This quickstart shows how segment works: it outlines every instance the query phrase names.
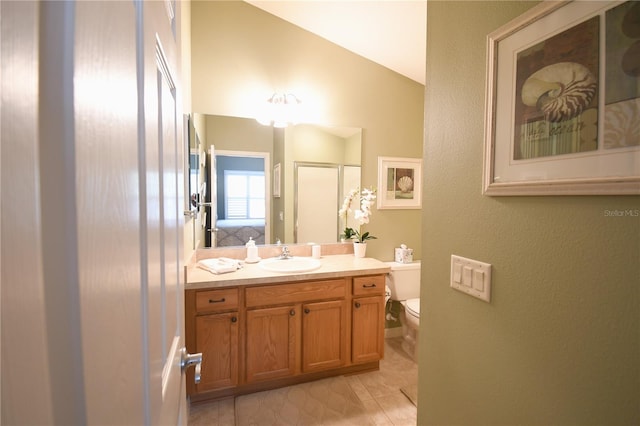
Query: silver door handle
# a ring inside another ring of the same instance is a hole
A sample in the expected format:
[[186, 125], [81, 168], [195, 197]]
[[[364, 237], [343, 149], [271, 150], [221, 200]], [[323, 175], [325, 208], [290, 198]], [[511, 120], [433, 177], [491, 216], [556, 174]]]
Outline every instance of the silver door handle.
[[205, 207], [211, 207], [212, 205], [212, 203], [210, 202], [203, 202], [201, 203], [197, 203], [198, 207], [204, 206]]
[[190, 365], [195, 365], [195, 382], [196, 384], [200, 383], [201, 375], [202, 353], [191, 354], [187, 353], [186, 348], [183, 347], [181, 351], [181, 368], [183, 373]]

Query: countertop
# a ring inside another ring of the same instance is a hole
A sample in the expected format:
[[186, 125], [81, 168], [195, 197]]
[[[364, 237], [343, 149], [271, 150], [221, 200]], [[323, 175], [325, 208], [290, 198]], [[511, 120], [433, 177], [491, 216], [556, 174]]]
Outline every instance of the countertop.
[[193, 265], [186, 268], [186, 281], [185, 290], [228, 287], [235, 286], [278, 283], [331, 278], [337, 278], [347, 276], [359, 276], [388, 273], [391, 269], [387, 264], [374, 258], [358, 258], [351, 254], [331, 255], [321, 257], [321, 267], [311, 272], [299, 273], [278, 273], [268, 271], [260, 267], [258, 263], [252, 264], [245, 263], [244, 267], [234, 272], [222, 274], [214, 274]]

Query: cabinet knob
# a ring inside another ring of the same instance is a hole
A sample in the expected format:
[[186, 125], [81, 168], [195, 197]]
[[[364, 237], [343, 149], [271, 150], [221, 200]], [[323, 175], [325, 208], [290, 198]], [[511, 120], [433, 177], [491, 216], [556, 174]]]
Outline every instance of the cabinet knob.
[[370, 284], [365, 284], [364, 283], [363, 288], [375, 288], [376, 286], [376, 284], [374, 283]]
[[360, 302], [356, 302], [355, 305], [356, 308], [360, 308], [361, 305]]
[[209, 299], [209, 303], [221, 303], [226, 301], [226, 300], [223, 296], [223, 298], [215, 300], [213, 299]]
[[233, 316], [231, 319], [232, 324], [233, 323], [237, 322], [237, 317]]
[[305, 308], [304, 310], [305, 314], [309, 314], [310, 313], [310, 309], [309, 308]]
[[295, 311], [296, 310], [292, 309], [289, 314], [291, 315], [289, 316], [295, 316]]

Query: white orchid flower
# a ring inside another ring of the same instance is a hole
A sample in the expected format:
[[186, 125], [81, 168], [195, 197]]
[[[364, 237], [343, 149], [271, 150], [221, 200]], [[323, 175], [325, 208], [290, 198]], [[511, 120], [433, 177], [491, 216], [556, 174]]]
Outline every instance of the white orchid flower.
[[[363, 189], [357, 188], [350, 191], [348, 195], [345, 198], [342, 206], [339, 212], [339, 217], [343, 217], [346, 223], [348, 214], [352, 212], [351, 205], [356, 195], [359, 197], [359, 209], [353, 210], [355, 220], [361, 225], [368, 224], [373, 210], [371, 208], [376, 198], [376, 191], [373, 189]], [[369, 232], [364, 232], [360, 235], [360, 229], [354, 229], [347, 226], [343, 235], [348, 239], [356, 239], [360, 242], [370, 239], [376, 239], [376, 237], [369, 234]]]
[[356, 210], [354, 214], [354, 218], [361, 224], [365, 224], [369, 223], [369, 215], [361, 210]]

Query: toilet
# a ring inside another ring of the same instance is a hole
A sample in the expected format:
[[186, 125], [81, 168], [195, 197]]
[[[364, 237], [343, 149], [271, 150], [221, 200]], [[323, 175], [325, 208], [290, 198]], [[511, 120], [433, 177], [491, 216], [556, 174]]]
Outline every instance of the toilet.
[[386, 278], [386, 285], [389, 290], [391, 300], [399, 301], [403, 307], [403, 312], [400, 319], [403, 331], [403, 341], [402, 348], [417, 362], [419, 320], [420, 316], [420, 282], [421, 266], [420, 261], [415, 261], [410, 263], [385, 262], [391, 269]]

